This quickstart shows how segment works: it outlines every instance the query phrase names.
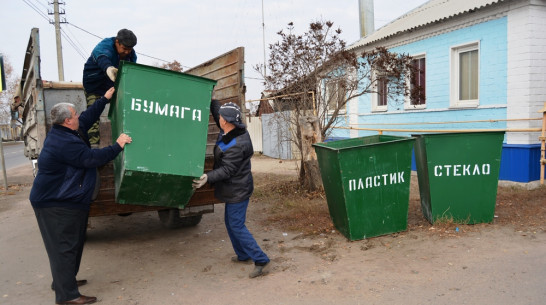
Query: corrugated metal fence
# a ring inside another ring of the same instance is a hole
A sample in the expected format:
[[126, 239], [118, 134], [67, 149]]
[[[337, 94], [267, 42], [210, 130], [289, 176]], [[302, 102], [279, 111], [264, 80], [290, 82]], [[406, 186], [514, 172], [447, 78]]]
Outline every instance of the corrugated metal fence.
[[292, 135], [290, 129], [289, 123], [282, 119], [290, 114], [283, 113], [262, 114], [262, 122], [263, 154], [272, 158], [285, 159], [292, 159]]

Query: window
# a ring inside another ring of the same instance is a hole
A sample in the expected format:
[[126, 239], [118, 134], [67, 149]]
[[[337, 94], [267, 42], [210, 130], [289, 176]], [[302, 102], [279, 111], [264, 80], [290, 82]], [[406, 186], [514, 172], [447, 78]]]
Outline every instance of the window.
[[331, 81], [326, 84], [326, 96], [328, 103], [328, 111], [333, 111], [337, 108], [341, 107], [345, 101], [347, 92], [346, 91], [345, 85], [343, 80], [334, 80], [336, 81]]
[[419, 55], [417, 56], [413, 56], [412, 63], [411, 63], [413, 68], [408, 75], [407, 82], [410, 92], [409, 96], [405, 97], [405, 109], [422, 109], [426, 107], [426, 64], [425, 55]]
[[475, 107], [479, 105], [479, 43], [477, 42], [461, 46], [453, 47], [451, 50], [451, 107]]
[[372, 94], [372, 111], [376, 112], [383, 111], [387, 111], [388, 107], [387, 105], [388, 99], [388, 79], [387, 74], [382, 72], [374, 71], [373, 77], [375, 81], [375, 86], [374, 84], [375, 89]]

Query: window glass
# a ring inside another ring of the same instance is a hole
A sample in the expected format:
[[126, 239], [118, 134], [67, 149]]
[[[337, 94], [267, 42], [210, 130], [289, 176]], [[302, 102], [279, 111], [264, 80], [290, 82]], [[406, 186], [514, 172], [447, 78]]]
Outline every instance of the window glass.
[[479, 90], [480, 82], [479, 78], [480, 52], [480, 42], [474, 42], [463, 45], [457, 46], [451, 48], [450, 87], [450, 107], [479, 107]]
[[328, 102], [328, 111], [332, 111], [339, 107], [344, 103], [347, 93], [342, 81], [338, 80], [329, 82], [326, 86]]
[[378, 96], [377, 105], [380, 106], [387, 106], [388, 88], [387, 82], [385, 78], [383, 77], [377, 79]]
[[410, 103], [412, 105], [424, 105], [426, 100], [426, 76], [425, 57], [412, 60], [412, 64], [415, 69], [413, 72], [412, 76], [411, 89], [413, 94], [412, 95]]
[[461, 52], [459, 55], [459, 100], [473, 100], [478, 99], [478, 50], [471, 50], [473, 51]]

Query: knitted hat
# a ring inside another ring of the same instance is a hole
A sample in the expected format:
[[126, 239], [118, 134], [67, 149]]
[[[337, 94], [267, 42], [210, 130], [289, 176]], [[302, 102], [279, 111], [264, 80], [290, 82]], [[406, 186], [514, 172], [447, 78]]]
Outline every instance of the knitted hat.
[[230, 102], [225, 104], [220, 107], [219, 114], [228, 122], [235, 125], [238, 128], [246, 128], [245, 124], [242, 123], [242, 119], [240, 109], [238, 105], [232, 102]]

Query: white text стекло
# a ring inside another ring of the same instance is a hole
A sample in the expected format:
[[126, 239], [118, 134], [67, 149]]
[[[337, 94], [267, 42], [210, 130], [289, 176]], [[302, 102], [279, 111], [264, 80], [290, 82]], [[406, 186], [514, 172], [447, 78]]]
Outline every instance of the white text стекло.
[[465, 164], [461, 165], [460, 163], [455, 165], [438, 165], [434, 166], [434, 176], [440, 177], [445, 176], [467, 176], [486, 175], [490, 175], [491, 171], [491, 167], [490, 164]]

